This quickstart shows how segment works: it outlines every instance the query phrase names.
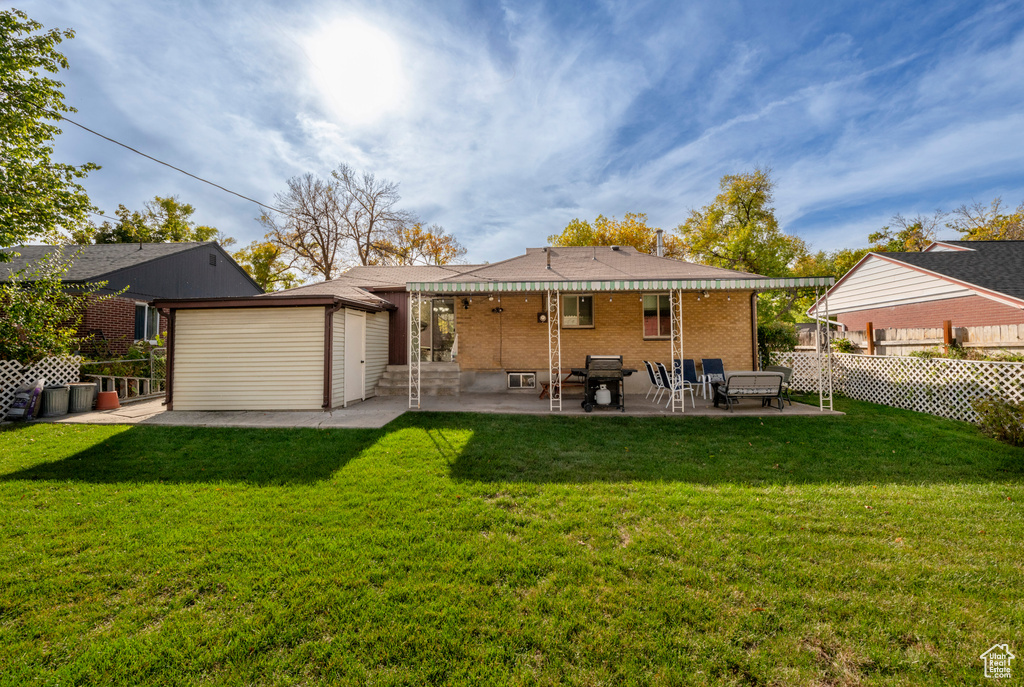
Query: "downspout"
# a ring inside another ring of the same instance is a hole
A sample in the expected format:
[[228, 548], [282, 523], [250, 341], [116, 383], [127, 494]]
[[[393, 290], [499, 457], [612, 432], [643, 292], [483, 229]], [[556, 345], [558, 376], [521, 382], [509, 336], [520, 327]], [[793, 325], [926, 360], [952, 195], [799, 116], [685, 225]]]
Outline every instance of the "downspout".
[[751, 306], [752, 347], [752, 369], [756, 371], [760, 371], [760, 363], [758, 351], [758, 336], [757, 313], [757, 291], [753, 291], [750, 298]]
[[325, 307], [325, 328], [324, 351], [323, 397], [322, 409], [327, 410], [331, 410], [332, 377], [333, 369], [333, 315], [344, 308], [340, 303], [335, 305]]
[[168, 325], [167, 336], [167, 343], [166, 380], [165, 399], [164, 404], [168, 411], [173, 410], [173, 387], [174, 365], [175, 335], [175, 319], [176, 311], [170, 308], [167, 312]]

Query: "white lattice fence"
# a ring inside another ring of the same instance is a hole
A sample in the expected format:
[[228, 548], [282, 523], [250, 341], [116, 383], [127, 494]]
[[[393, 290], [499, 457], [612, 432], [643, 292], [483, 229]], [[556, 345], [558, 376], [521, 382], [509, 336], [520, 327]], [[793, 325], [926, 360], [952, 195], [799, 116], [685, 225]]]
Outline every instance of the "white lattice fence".
[[68, 384], [78, 382], [80, 378], [79, 373], [82, 360], [80, 356], [46, 358], [31, 366], [23, 366], [15, 361], [0, 361], [0, 418], [6, 414], [12, 402], [16, 389], [23, 384], [30, 382], [35, 382], [40, 378], [44, 379], [46, 384]]
[[[897, 356], [872, 356], [852, 354], [834, 354], [834, 389], [851, 398], [927, 413], [958, 420], [977, 421], [977, 416], [971, 407], [971, 402], [980, 397], [996, 397], [1019, 403], [1024, 402], [1024, 363], [943, 359], [926, 359]], [[817, 392], [817, 356], [812, 353], [795, 352], [775, 355], [774, 361], [794, 369], [792, 381], [795, 390]]]

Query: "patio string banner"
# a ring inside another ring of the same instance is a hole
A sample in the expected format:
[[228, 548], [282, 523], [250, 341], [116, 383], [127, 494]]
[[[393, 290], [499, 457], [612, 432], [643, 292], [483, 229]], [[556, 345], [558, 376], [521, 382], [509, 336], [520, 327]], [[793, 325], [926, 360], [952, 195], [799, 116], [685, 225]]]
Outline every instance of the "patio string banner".
[[[1018, 403], [1024, 402], [1024, 363], [942, 359], [833, 353], [833, 390], [850, 398], [926, 413], [957, 420], [977, 422], [978, 416], [970, 405], [976, 398], [995, 397]], [[816, 353], [786, 352], [773, 354], [773, 362], [793, 368], [791, 384], [794, 391], [818, 392], [819, 362]]]
[[56, 384], [69, 384], [78, 382], [82, 356], [67, 356], [46, 358], [30, 366], [24, 366], [20, 363], [15, 361], [0, 361], [0, 418], [5, 416], [10, 407], [18, 387], [26, 383], [34, 383], [42, 377], [47, 385]]

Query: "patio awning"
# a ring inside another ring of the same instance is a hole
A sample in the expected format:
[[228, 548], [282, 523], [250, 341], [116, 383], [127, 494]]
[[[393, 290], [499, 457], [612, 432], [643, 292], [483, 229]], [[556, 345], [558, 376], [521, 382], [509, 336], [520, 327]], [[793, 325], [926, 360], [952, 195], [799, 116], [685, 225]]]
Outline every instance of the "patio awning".
[[830, 276], [817, 276], [813, 277], [777, 278], [696, 279], [690, 280], [643, 280], [519, 281], [483, 281], [467, 282], [451, 281], [429, 282], [407, 282], [406, 289], [411, 292], [445, 293], [530, 292], [559, 291], [571, 292], [578, 291], [636, 291], [657, 290], [706, 291], [723, 290], [771, 290], [778, 289], [789, 290], [832, 286], [836, 280]]

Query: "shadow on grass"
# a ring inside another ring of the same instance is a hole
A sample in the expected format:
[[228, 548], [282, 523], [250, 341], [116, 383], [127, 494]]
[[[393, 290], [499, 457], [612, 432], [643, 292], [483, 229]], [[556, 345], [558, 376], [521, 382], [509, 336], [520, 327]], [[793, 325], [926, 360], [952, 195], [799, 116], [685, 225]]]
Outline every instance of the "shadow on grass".
[[[334, 472], [359, 455], [381, 437], [381, 430], [358, 430], [328, 431], [312, 429], [272, 430], [134, 426], [97, 443], [87, 443], [79, 450], [65, 446], [66, 457], [0, 476], [0, 482], [27, 480], [77, 481], [93, 483], [175, 483], [242, 482], [260, 485], [309, 484], [329, 479]], [[73, 444], [74, 436], [64, 440]]]
[[[399, 459], [407, 466], [442, 461], [450, 478], [459, 482], [584, 483], [683, 482], [708, 485], [1024, 483], [1024, 451], [984, 437], [971, 425], [872, 404], [837, 398], [837, 406], [846, 416], [770, 418], [763, 422], [755, 417], [684, 417], [670, 418], [538, 416], [427, 412], [402, 415], [382, 430], [244, 429], [138, 426], [77, 431], [71, 426], [37, 435], [24, 463], [35, 465], [0, 476], [0, 482], [35, 480], [128, 483], [244, 482], [260, 485], [310, 484], [326, 480], [361, 454], [383, 464]], [[465, 436], [466, 442], [453, 442], [452, 436]]]
[[[816, 417], [772, 418], [763, 422], [757, 418], [629, 418], [579, 418], [535, 417], [528, 420], [506, 416], [462, 415], [458, 427], [473, 429], [473, 438], [448, 466], [452, 479], [469, 482], [573, 483], [653, 481], [743, 485], [794, 484], [887, 484], [1024, 483], [1024, 452], [982, 436], [974, 426], [917, 413], [843, 399], [835, 404], [848, 415], [824, 419]], [[452, 415], [418, 415], [420, 424], [452, 424]]]

